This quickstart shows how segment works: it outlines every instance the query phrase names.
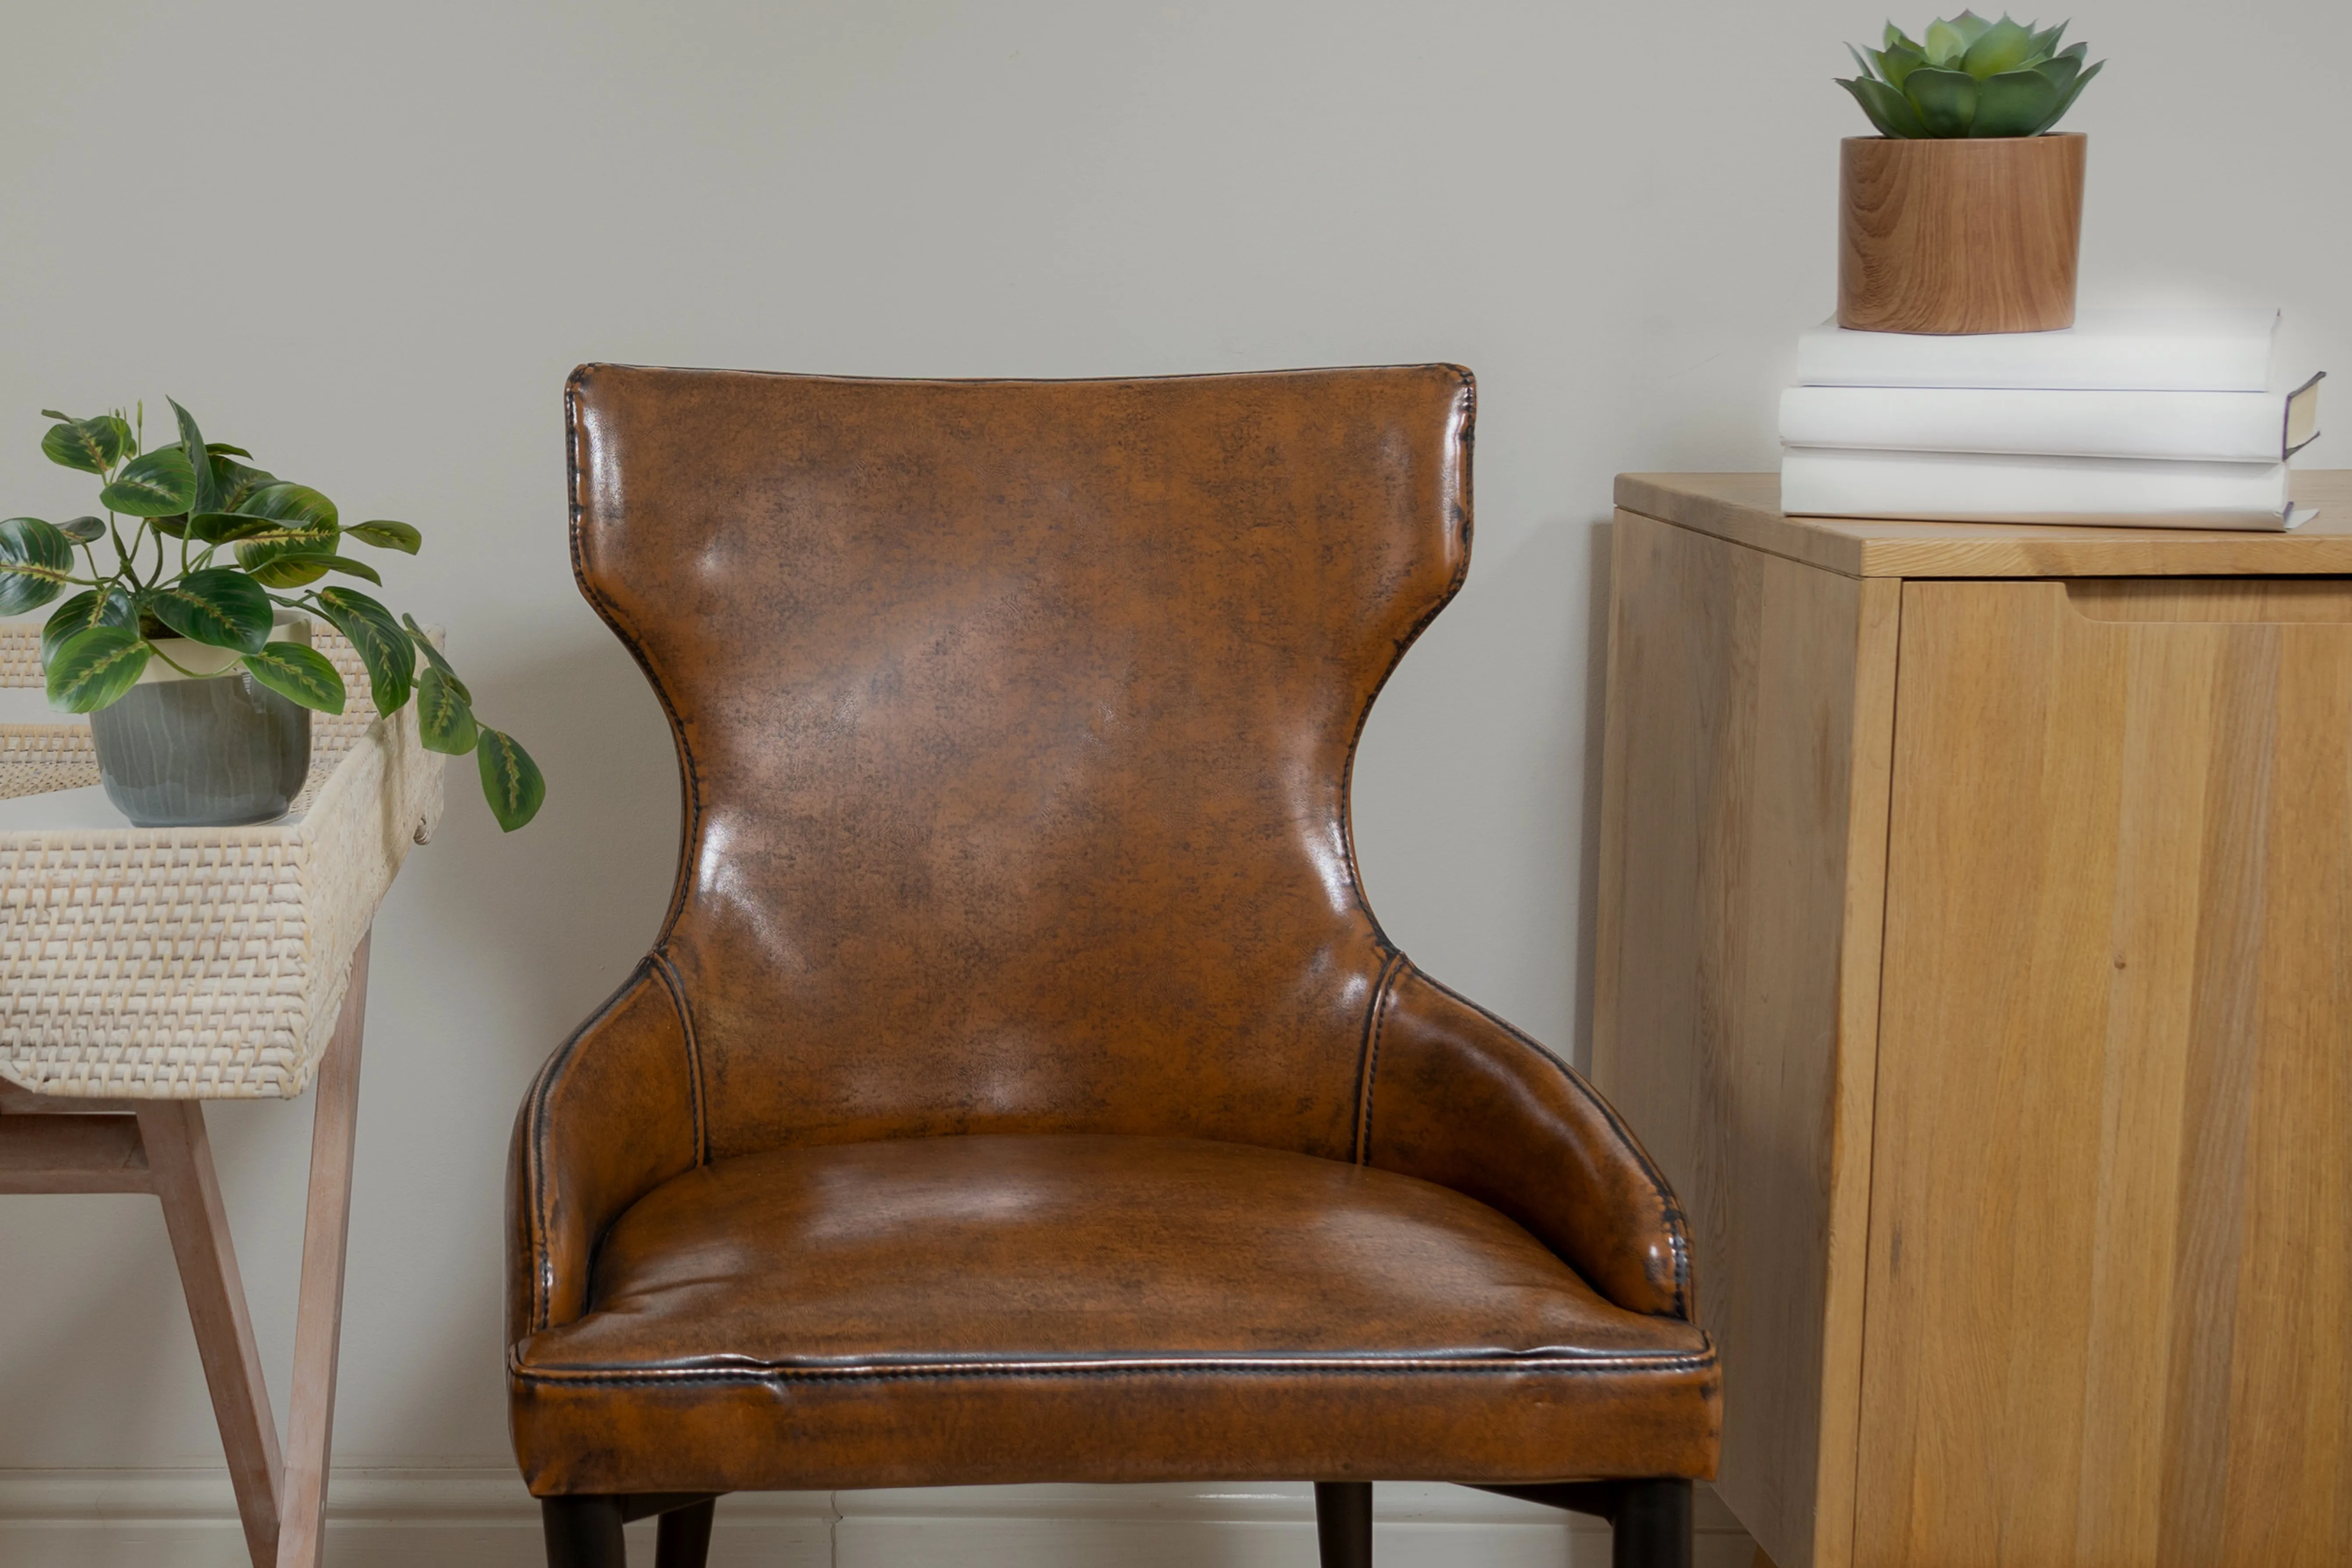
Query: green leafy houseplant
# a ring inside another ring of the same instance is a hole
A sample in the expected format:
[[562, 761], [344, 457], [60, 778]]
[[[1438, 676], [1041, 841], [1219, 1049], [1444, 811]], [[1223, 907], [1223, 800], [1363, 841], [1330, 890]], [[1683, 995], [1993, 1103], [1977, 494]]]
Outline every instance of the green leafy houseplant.
[[2081, 43], [2058, 48], [2067, 23], [2042, 31], [2008, 17], [1991, 23], [1966, 10], [1955, 18], [1936, 20], [1926, 29], [1924, 42], [1916, 42], [1889, 22], [1879, 51], [1849, 47], [1862, 73], [1855, 79], [1839, 79], [1882, 134], [1892, 139], [2007, 138], [2040, 135], [2053, 128], [2105, 62], [2084, 66], [2087, 47]]
[[[134, 421], [119, 411], [79, 419], [51, 410], [41, 449], [56, 463], [98, 476], [105, 517], [81, 516], [58, 524], [28, 516], [0, 520], [0, 616], [30, 612], [79, 587], [47, 620], [41, 644], [49, 704], [68, 712], [95, 712], [125, 696], [155, 658], [194, 678], [156, 644], [175, 636], [236, 655], [218, 676], [244, 675], [308, 710], [341, 714], [347, 694], [335, 666], [305, 644], [269, 639], [280, 609], [313, 614], [348, 638], [365, 668], [377, 710], [394, 714], [415, 695], [423, 745], [451, 756], [475, 752], [487, 800], [505, 831], [529, 823], [545, 797], [542, 774], [513, 737], [476, 722], [468, 688], [413, 620], [330, 575], [382, 583], [374, 567], [340, 552], [344, 541], [415, 554], [422, 542], [415, 527], [383, 520], [345, 526], [327, 496], [250, 465], [247, 449], [203, 440], [194, 417], [174, 402], [179, 440], [143, 451], [143, 408]], [[101, 568], [96, 547], [110, 544], [113, 565]]]

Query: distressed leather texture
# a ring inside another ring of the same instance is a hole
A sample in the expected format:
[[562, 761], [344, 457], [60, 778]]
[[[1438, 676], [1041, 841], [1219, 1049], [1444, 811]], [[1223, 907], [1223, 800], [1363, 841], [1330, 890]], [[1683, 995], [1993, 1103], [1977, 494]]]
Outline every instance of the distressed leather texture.
[[888, 382], [588, 365], [569, 388], [574, 565], [583, 592], [644, 666], [674, 726], [684, 781], [683, 853], [673, 902], [646, 962], [543, 1068], [519, 1117], [509, 1186], [509, 1370], [517, 1457], [538, 1495], [1063, 1480], [1425, 1479], [1495, 1482], [1714, 1473], [1720, 1374], [1696, 1318], [1682, 1214], [1641, 1148], [1584, 1080], [1532, 1041], [1419, 973], [1381, 934], [1358, 881], [1347, 813], [1352, 751], [1379, 686], [1467, 571], [1472, 380], [1455, 366], [1097, 382]]

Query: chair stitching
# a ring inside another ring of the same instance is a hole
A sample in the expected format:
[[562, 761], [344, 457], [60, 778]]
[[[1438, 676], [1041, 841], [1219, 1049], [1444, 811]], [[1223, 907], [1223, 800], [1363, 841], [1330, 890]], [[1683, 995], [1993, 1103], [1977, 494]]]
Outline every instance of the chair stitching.
[[1366, 1016], [1360, 1062], [1355, 1162], [1359, 1167], [1368, 1163], [1373, 1101], [1380, 1047], [1384, 1026], [1388, 1001], [1401, 974], [1410, 964], [1402, 952], [1388, 950]]
[[706, 1108], [706, 1090], [703, 1064], [698, 1047], [698, 1037], [683, 983], [668, 956], [666, 944], [650, 954], [648, 961], [665, 984], [679, 1018], [688, 1072], [694, 1163], [698, 1166], [709, 1163], [709, 1143]]
[[810, 1369], [778, 1368], [643, 1370], [599, 1369], [558, 1372], [523, 1367], [509, 1358], [509, 1372], [514, 1381], [556, 1386], [592, 1384], [603, 1386], [787, 1383], [939, 1382], [971, 1379], [1040, 1378], [1076, 1379], [1227, 1376], [1503, 1376], [1528, 1374], [1584, 1376], [1633, 1373], [1704, 1373], [1715, 1369], [1718, 1359], [1711, 1350], [1698, 1354], [1577, 1360], [1560, 1358], [1503, 1362], [1408, 1362], [1323, 1365], [1297, 1362], [1202, 1362], [1144, 1366], [1115, 1364], [1099, 1367], [1041, 1365]]
[[530, 1092], [530, 1163], [534, 1193], [533, 1281], [533, 1329], [546, 1329], [551, 1317], [553, 1194], [546, 1172], [545, 1152], [550, 1131], [551, 1099], [554, 1085], [576, 1052], [579, 1043], [612, 1013], [646, 977], [653, 961], [650, 955], [639, 962], [624, 983], [552, 1053], [535, 1077]]

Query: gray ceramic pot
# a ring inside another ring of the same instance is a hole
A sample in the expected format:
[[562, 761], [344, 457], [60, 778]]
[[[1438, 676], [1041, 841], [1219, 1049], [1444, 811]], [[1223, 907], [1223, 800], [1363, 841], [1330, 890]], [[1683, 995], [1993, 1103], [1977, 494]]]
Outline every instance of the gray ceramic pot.
[[104, 790], [114, 806], [140, 826], [221, 826], [267, 822], [284, 815], [308, 776], [310, 748], [310, 710], [263, 687], [240, 670], [210, 679], [142, 682], [116, 702], [91, 714], [92, 736]]

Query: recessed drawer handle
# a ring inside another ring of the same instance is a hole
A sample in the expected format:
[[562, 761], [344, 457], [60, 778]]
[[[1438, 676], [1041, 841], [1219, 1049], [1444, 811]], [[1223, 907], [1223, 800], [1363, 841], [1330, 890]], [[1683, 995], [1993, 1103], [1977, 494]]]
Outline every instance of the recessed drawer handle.
[[2352, 624], [2352, 577], [2116, 578], [2065, 579], [2063, 584], [2072, 606], [2088, 620], [2126, 623]]

